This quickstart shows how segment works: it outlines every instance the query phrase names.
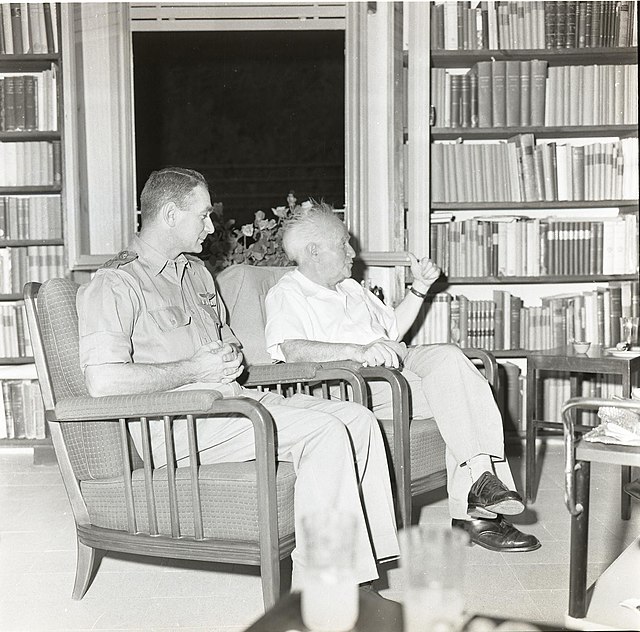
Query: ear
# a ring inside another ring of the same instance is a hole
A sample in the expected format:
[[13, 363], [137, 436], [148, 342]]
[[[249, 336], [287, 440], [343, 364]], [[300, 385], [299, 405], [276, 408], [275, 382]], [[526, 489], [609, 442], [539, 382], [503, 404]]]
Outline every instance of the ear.
[[317, 257], [319, 250], [317, 243], [313, 242], [310, 242], [306, 244], [305, 248], [305, 252], [306, 256], [310, 259], [314, 259]]
[[167, 202], [162, 206], [160, 214], [162, 218], [167, 225], [172, 227], [176, 224], [178, 208], [174, 202]]

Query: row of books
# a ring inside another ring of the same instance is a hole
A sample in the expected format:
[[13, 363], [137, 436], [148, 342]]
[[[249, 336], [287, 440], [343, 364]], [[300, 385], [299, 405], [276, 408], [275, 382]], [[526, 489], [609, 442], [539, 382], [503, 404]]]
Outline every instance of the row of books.
[[442, 68], [432, 68], [431, 73], [431, 91], [432, 99], [431, 124], [443, 128], [495, 128], [529, 126], [600, 125], [637, 124], [638, 74], [636, 65], [548, 66], [547, 60], [494, 60], [477, 62], [466, 74]]
[[30, 341], [26, 318], [24, 303], [23, 301], [16, 301], [12, 302], [0, 302], [0, 321], [2, 324], [2, 333], [0, 336], [0, 358], [14, 358], [29, 357], [33, 356], [33, 352]]
[[3, 240], [62, 239], [63, 234], [61, 200], [59, 196], [0, 196], [0, 246]]
[[0, 142], [0, 186], [10, 187], [15, 186], [51, 186], [58, 185], [62, 182], [61, 143], [57, 141]]
[[41, 282], [50, 278], [65, 276], [64, 250], [63, 246], [53, 246], [47, 245], [43, 246], [12, 247], [0, 249], [0, 294], [6, 294], [21, 293], [24, 285], [28, 281], [36, 281]]
[[0, 73], [0, 131], [54, 131], [58, 129], [57, 86], [57, 79], [55, 66], [50, 70], [27, 74], [20, 74]]
[[546, 91], [545, 114], [545, 126], [564, 126], [638, 124], [638, 65], [608, 65], [549, 66]]
[[619, 320], [621, 316], [640, 316], [640, 294], [638, 281], [626, 281], [583, 292], [542, 298], [540, 306], [525, 306], [521, 298], [505, 290], [494, 290], [492, 300], [473, 300], [463, 295], [453, 296], [447, 292], [439, 292], [423, 303], [421, 316], [410, 332], [411, 343], [418, 344], [454, 343], [463, 347], [476, 347], [491, 350], [538, 350], [555, 348], [569, 344], [573, 340], [584, 340], [609, 347], [620, 341], [620, 329]]
[[[562, 422], [561, 412], [563, 404], [572, 396], [570, 378], [566, 373], [556, 372], [546, 372], [542, 378], [542, 396], [538, 406], [537, 419], [554, 422]], [[584, 374], [577, 396], [593, 398], [613, 398], [622, 396], [622, 385], [620, 376], [595, 374]], [[594, 426], [600, 423], [596, 411], [580, 411], [579, 424]], [[526, 380], [523, 380], [523, 394], [526, 393]], [[523, 400], [523, 404], [526, 403], [526, 395]], [[527, 417], [523, 415], [523, 419]]]
[[433, 222], [429, 239], [431, 256], [447, 276], [479, 278], [494, 277], [542, 277], [552, 275], [615, 275], [634, 274], [638, 272], [638, 217], [633, 213], [599, 219], [535, 218], [517, 216], [481, 217], [455, 221]]
[[[526, 377], [517, 365], [508, 361], [499, 363], [501, 391], [498, 395], [501, 400], [506, 435], [511, 430], [523, 435], [526, 431]], [[545, 372], [540, 378], [538, 408], [535, 418], [547, 421], [561, 422], [561, 410], [564, 403], [572, 396], [570, 378], [566, 373], [556, 372]], [[577, 395], [590, 398], [599, 397], [607, 398], [620, 397], [622, 393], [622, 385], [620, 376], [595, 374], [584, 374]], [[595, 412], [581, 411], [580, 423], [587, 425], [597, 425], [599, 421]]]
[[536, 143], [533, 134], [518, 134], [506, 142], [490, 143], [458, 142], [438, 142], [431, 145], [431, 166], [432, 200], [436, 202], [499, 202], [562, 201], [638, 199], [638, 138], [626, 138], [612, 142], [561, 144], [552, 141]]
[[12, 439], [16, 438], [33, 439], [42, 439], [46, 438], [44, 407], [39, 386], [37, 380], [4, 380], [0, 383], [2, 392], [0, 398], [0, 439]]
[[27, 3], [10, 3], [0, 4], [0, 54], [36, 54], [57, 53], [59, 49], [57, 20], [56, 3], [42, 3], [31, 2]]
[[431, 5], [430, 35], [433, 48], [450, 50], [549, 49], [604, 47], [624, 47], [637, 45], [636, 1], [544, 1], [461, 1], [455, 2], [439, 0]]

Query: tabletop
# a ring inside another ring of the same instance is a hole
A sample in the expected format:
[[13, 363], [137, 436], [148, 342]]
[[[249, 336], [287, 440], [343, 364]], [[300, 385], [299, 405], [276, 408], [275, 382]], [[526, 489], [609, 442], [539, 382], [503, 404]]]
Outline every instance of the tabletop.
[[[361, 591], [359, 595], [360, 614], [356, 626], [352, 632], [403, 632], [403, 624], [402, 607], [400, 603], [391, 600], [381, 599], [373, 594]], [[251, 625], [245, 632], [309, 632], [308, 628], [303, 624], [300, 612], [300, 593], [294, 592], [287, 595], [280, 599], [276, 605], [258, 620]], [[498, 618], [478, 615], [469, 618], [462, 631], [474, 629], [474, 622], [480, 623], [479, 619], [486, 619], [495, 625], [506, 621]], [[567, 629], [560, 626], [535, 623], [530, 623], [539, 631], [558, 631]]]
[[528, 362], [534, 364], [539, 368], [551, 368], [557, 370], [594, 372], [594, 368], [604, 371], [617, 372], [627, 368], [632, 372], [640, 370], [640, 348], [634, 348], [630, 351], [620, 352], [614, 348], [606, 348], [601, 345], [591, 345], [586, 353], [576, 353], [572, 345], [568, 345], [552, 349], [540, 350], [532, 350], [527, 352]]

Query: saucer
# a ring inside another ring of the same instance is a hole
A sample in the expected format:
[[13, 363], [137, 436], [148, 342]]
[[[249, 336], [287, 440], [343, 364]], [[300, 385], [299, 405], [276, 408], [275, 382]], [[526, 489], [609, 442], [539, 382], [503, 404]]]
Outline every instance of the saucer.
[[628, 350], [619, 350], [614, 347], [610, 348], [605, 348], [604, 351], [608, 354], [620, 358], [631, 358], [640, 355], [640, 346], [635, 346]]

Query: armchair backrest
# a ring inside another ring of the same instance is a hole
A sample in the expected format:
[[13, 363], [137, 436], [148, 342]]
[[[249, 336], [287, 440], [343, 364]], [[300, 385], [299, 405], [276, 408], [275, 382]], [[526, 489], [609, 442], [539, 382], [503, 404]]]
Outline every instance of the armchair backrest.
[[266, 350], [265, 333], [266, 316], [265, 311], [265, 297], [270, 288], [287, 272], [293, 269], [292, 267], [272, 267], [237, 264], [226, 268], [216, 276], [216, 280], [220, 293], [228, 312], [229, 325], [243, 346], [243, 353], [248, 364], [270, 364], [272, 360]]
[[[24, 293], [27, 309], [27, 320], [32, 343], [38, 378], [43, 396], [47, 417], [51, 421], [55, 421], [55, 408], [57, 403], [64, 399], [88, 395], [79, 362], [79, 347], [78, 318], [76, 308], [76, 297], [79, 286], [69, 279], [54, 278], [41, 285], [37, 283], [26, 283]], [[76, 478], [80, 480], [116, 477], [122, 475], [122, 455], [118, 422], [69, 422], [60, 424], [66, 450]]]

